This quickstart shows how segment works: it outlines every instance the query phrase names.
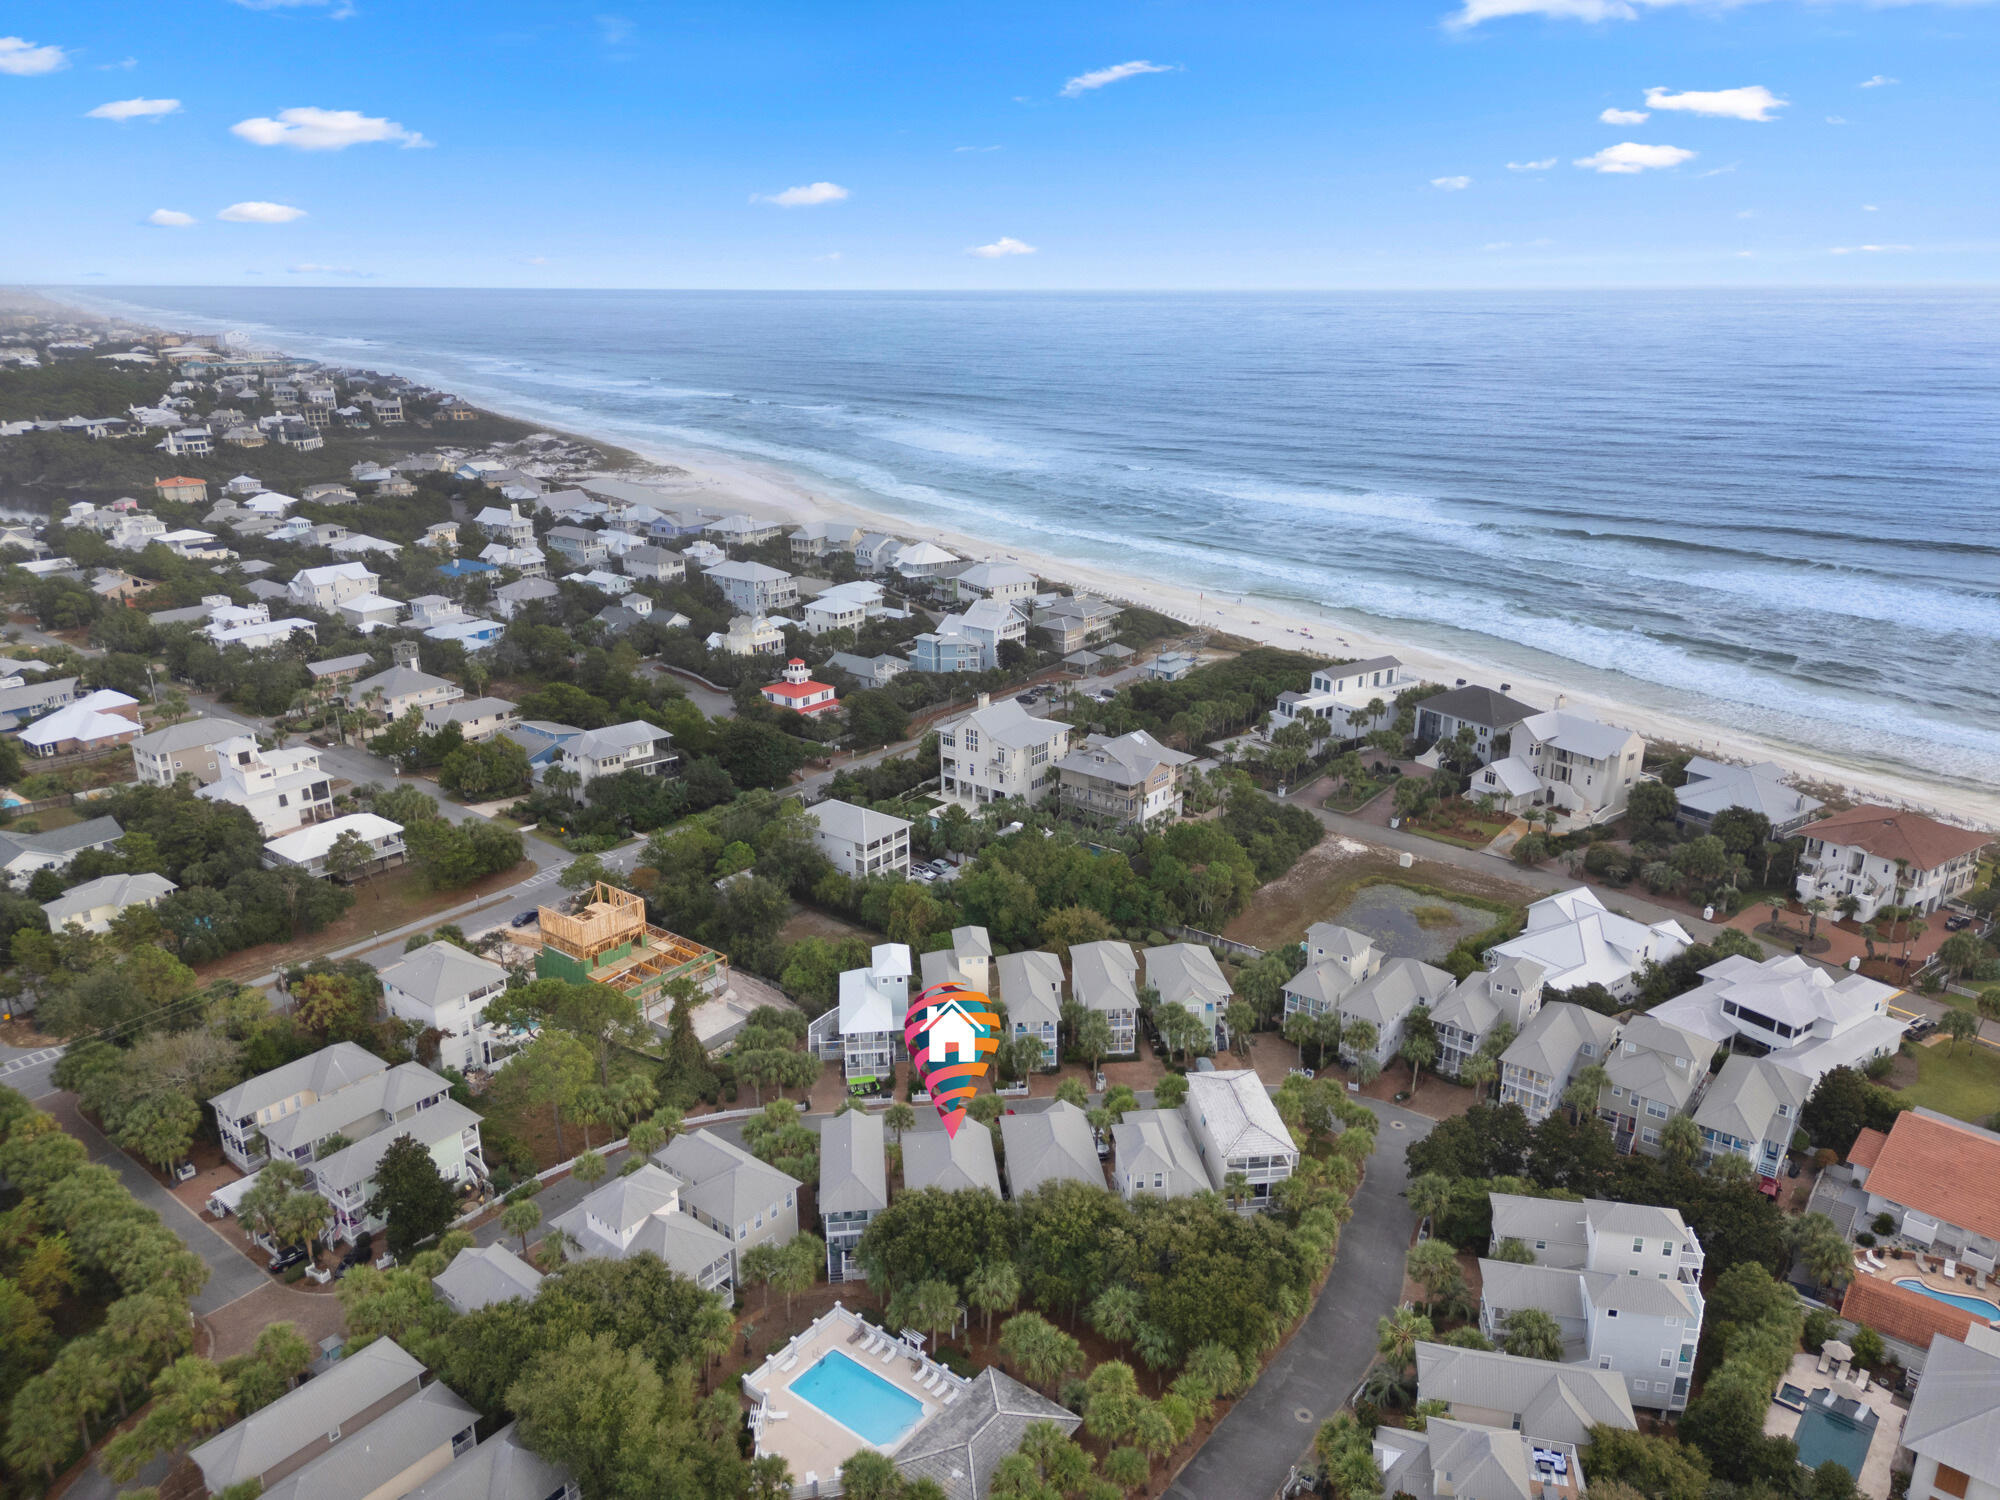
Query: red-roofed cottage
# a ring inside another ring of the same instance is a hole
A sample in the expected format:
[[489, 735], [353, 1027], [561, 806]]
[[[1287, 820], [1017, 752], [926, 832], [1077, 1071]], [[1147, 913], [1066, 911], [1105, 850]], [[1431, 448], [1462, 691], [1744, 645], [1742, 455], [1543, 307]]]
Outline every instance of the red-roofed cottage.
[[782, 681], [764, 686], [761, 690], [763, 698], [775, 705], [811, 716], [834, 711], [838, 708], [836, 689], [830, 685], [813, 680], [802, 659], [792, 658], [781, 674]]

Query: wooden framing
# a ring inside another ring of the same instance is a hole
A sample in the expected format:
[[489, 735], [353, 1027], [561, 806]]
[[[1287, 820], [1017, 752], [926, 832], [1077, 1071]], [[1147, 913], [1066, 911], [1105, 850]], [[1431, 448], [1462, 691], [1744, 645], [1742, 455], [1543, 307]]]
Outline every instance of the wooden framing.
[[540, 930], [545, 942], [594, 969], [600, 956], [623, 944], [635, 941], [647, 930], [643, 897], [599, 881], [583, 913], [575, 916], [545, 905], [539, 909]]

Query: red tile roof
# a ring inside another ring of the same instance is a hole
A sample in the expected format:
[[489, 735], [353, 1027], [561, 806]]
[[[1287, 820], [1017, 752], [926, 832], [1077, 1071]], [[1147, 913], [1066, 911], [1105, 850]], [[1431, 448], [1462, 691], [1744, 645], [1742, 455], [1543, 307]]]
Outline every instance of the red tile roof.
[[1866, 1184], [1867, 1191], [1936, 1219], [1993, 1238], [2000, 1238], [2000, 1141], [1983, 1132], [1911, 1110], [1899, 1115], [1879, 1152]]
[[1976, 851], [1992, 840], [1992, 835], [1946, 825], [1919, 814], [1876, 805], [1862, 805], [1807, 825], [1803, 831], [1807, 837], [1842, 846], [1858, 847], [1883, 859], [1905, 859], [1914, 870], [1934, 869], [1962, 855]]
[[1884, 1132], [1871, 1128], [1864, 1128], [1858, 1134], [1847, 1155], [1849, 1165], [1872, 1169], [1876, 1166], [1880, 1153], [1888, 1138]]
[[1841, 1307], [1841, 1317], [1921, 1350], [1928, 1350], [1934, 1337], [1941, 1334], [1962, 1341], [1968, 1329], [1976, 1320], [1972, 1314], [1946, 1303], [1869, 1275], [1859, 1275], [1850, 1283]]

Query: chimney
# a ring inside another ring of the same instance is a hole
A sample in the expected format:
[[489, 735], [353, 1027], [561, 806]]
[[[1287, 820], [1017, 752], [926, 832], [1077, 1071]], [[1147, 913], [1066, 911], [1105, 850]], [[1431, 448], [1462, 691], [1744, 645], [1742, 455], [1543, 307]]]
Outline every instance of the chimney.
[[1511, 683], [1504, 682], [1500, 684], [1500, 692], [1506, 692], [1511, 691]]
[[990, 705], [991, 697], [989, 692], [982, 691], [977, 694], [975, 708], [978, 709], [987, 709]]
[[392, 657], [395, 666], [414, 669], [418, 666], [419, 648], [417, 643], [410, 641], [398, 641], [392, 645]]

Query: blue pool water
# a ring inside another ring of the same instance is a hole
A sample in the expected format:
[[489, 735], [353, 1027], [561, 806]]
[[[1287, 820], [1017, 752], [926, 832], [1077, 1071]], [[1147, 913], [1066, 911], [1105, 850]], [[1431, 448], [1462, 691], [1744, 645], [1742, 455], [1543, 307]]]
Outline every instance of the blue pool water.
[[923, 1415], [923, 1402], [887, 1382], [840, 1351], [829, 1352], [790, 1385], [790, 1394], [811, 1404], [876, 1447], [885, 1448], [900, 1439]]
[[1800, 1464], [1815, 1470], [1821, 1463], [1831, 1460], [1846, 1468], [1850, 1476], [1858, 1480], [1872, 1439], [1872, 1428], [1861, 1426], [1838, 1413], [1810, 1406], [1802, 1415], [1795, 1434]]
[[1914, 1277], [1896, 1280], [1896, 1285], [1957, 1307], [1988, 1321], [2000, 1321], [2000, 1306], [1988, 1299], [1936, 1290]]

